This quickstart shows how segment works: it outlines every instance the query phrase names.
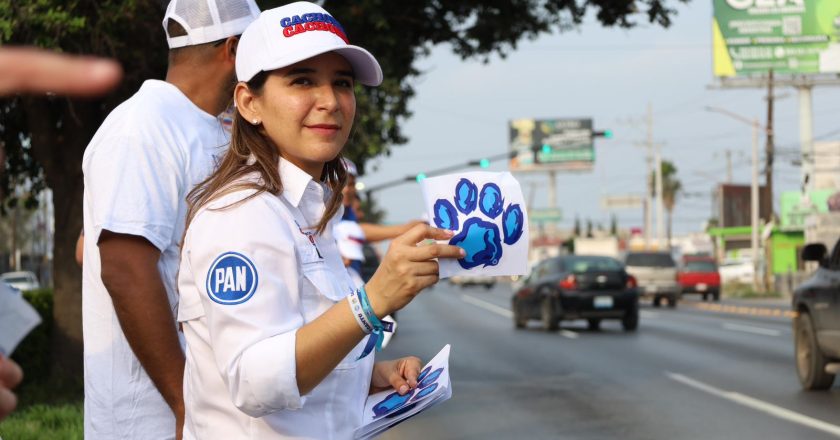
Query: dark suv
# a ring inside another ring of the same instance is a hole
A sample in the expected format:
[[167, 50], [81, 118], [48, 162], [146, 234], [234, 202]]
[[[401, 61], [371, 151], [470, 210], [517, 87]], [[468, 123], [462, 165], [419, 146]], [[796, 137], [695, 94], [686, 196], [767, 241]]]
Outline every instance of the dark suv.
[[793, 323], [797, 373], [803, 388], [809, 390], [826, 389], [831, 387], [840, 368], [840, 239], [829, 256], [826, 247], [822, 244], [809, 244], [802, 249], [802, 259], [806, 261], [815, 261], [819, 263], [819, 267], [811, 277], [798, 286], [793, 295], [793, 308], [797, 313]]
[[591, 256], [562, 256], [544, 260], [534, 267], [531, 273], [514, 292], [512, 300], [513, 319], [516, 328], [524, 328], [529, 320], [536, 319], [540, 320], [545, 330], [557, 330], [560, 320], [586, 319], [590, 330], [599, 330], [602, 319], [615, 319], [620, 320], [625, 331], [635, 331], [638, 326], [639, 317], [637, 284], [635, 279], [626, 272], [620, 261], [609, 257]]

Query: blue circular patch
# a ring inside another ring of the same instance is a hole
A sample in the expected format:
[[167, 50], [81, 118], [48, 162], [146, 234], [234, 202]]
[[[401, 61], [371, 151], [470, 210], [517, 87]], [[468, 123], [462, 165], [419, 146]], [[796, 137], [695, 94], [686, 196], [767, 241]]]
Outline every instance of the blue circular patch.
[[208, 271], [206, 283], [206, 289], [210, 297], [214, 302], [224, 305], [233, 305], [243, 303], [252, 297], [257, 287], [258, 281], [258, 275], [254, 264], [244, 255], [234, 252], [227, 252], [217, 257]]

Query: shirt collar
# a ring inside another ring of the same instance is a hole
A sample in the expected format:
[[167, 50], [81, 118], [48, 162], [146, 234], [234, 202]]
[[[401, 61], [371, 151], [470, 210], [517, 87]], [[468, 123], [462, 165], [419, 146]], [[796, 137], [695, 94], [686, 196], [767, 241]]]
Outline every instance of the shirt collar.
[[314, 181], [311, 175], [310, 175], [292, 163], [281, 157], [279, 159], [279, 172], [283, 186], [283, 190], [282, 194], [285, 199], [294, 206], [298, 207], [305, 193], [309, 189], [314, 189], [320, 187], [319, 183]]

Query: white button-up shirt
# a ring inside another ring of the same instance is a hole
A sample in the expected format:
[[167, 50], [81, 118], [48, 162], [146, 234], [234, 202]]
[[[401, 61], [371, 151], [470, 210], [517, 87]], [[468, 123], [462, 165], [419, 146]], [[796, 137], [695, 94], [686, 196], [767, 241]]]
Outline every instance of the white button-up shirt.
[[295, 349], [297, 330], [315, 319], [347, 295], [354, 287], [337, 249], [332, 230], [338, 214], [320, 236], [308, 227], [316, 224], [324, 212], [328, 190], [290, 162], [281, 159], [279, 165], [283, 188], [281, 196], [264, 193], [243, 201], [255, 192], [248, 189], [223, 196], [200, 210], [189, 225], [184, 241], [179, 277], [180, 301], [178, 319], [182, 324], [187, 345], [184, 390], [186, 412], [184, 439], [349, 439], [362, 422], [363, 406], [368, 394], [374, 355], [356, 361], [367, 340], [357, 345], [331, 373], [306, 396], [301, 396], [297, 387]]

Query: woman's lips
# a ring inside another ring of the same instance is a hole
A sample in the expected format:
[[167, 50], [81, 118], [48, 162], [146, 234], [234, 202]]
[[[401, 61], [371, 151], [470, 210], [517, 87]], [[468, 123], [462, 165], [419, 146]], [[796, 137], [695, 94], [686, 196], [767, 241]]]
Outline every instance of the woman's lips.
[[315, 124], [313, 125], [306, 125], [306, 129], [307, 128], [311, 130], [317, 134], [328, 136], [332, 135], [340, 131], [340, 127], [338, 125], [330, 124]]

